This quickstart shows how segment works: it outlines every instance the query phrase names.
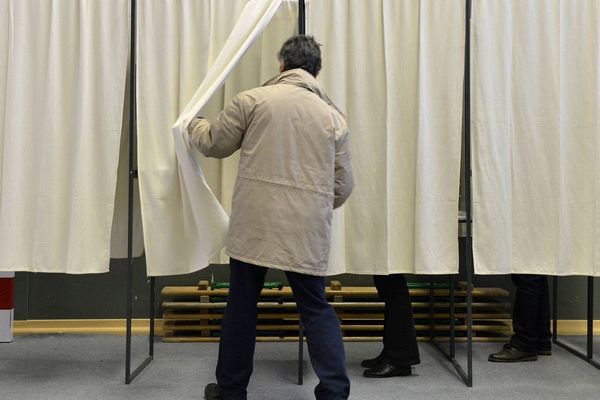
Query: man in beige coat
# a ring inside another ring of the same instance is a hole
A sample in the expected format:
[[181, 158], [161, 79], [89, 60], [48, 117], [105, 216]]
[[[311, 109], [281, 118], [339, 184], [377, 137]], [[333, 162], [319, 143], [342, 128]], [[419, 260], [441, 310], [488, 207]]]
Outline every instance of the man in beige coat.
[[230, 257], [230, 287], [227, 307], [221, 326], [221, 338], [216, 375], [218, 384], [209, 384], [205, 389], [206, 399], [246, 399], [246, 390], [252, 371], [256, 333], [257, 301], [268, 268], [284, 270], [294, 294], [306, 333], [311, 362], [320, 382], [314, 392], [318, 400], [348, 399], [350, 386], [345, 367], [345, 357], [341, 333], [337, 316], [325, 298], [325, 279], [329, 252], [333, 209], [342, 205], [352, 191], [353, 183], [349, 145], [349, 133], [344, 116], [330, 100], [315, 79], [321, 68], [320, 45], [310, 36], [299, 35], [288, 39], [281, 48], [279, 55], [281, 73], [260, 87], [239, 93], [213, 122], [197, 117], [189, 127], [190, 142], [206, 157], [224, 158], [241, 149], [238, 174], [234, 190], [231, 219], [226, 242], [226, 252]]

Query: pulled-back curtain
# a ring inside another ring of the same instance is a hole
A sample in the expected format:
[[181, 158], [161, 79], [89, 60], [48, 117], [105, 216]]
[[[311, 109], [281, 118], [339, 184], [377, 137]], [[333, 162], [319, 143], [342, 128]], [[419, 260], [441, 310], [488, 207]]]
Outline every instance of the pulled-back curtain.
[[[218, 261], [228, 221], [226, 210], [230, 210], [233, 183], [237, 174], [237, 160], [234, 156], [226, 160], [207, 159], [192, 151], [188, 151], [183, 140], [189, 119], [201, 110], [205, 117], [214, 118], [219, 110], [238, 92], [258, 85], [278, 72], [277, 51], [285, 39], [296, 32], [297, 3], [278, 0], [179, 1], [151, 0], [141, 3], [138, 50], [138, 145], [141, 201], [148, 275], [182, 274], [205, 268], [211, 260]], [[170, 131], [176, 120], [175, 135]], [[176, 156], [176, 145], [181, 146]]]
[[109, 265], [111, 232], [120, 144], [129, 46], [129, 0], [97, 1], [71, 0], [4, 0], [0, 5], [0, 270], [13, 271], [84, 273], [107, 272]]
[[[357, 187], [348, 204], [336, 216], [329, 274], [344, 272], [378, 274], [405, 272], [432, 273], [452, 273], [458, 270], [457, 219], [460, 158], [464, 43], [464, 5], [454, 1], [390, 1], [352, 2], [336, 0], [308, 2], [309, 31], [323, 44], [323, 71], [319, 78], [336, 103], [347, 113], [351, 131]], [[230, 209], [232, 190], [237, 170], [237, 156], [221, 161], [207, 159], [189, 152], [183, 139], [177, 161], [173, 136], [168, 137], [168, 127], [176, 119], [207, 73], [224, 77], [231, 65], [223, 63], [220, 71], [207, 69], [220, 53], [237, 54], [236, 47], [225, 43], [225, 33], [234, 28], [221, 13], [226, 7], [228, 15], [239, 15], [246, 2], [174, 2], [148, 1], [141, 16], [138, 72], [140, 97], [138, 101], [140, 176], [143, 215], [149, 275], [191, 272], [204, 267], [220, 246], [226, 224], [222, 211], [202, 185], [202, 175], [227, 213]], [[183, 112], [176, 128], [176, 134], [181, 136], [187, 121], [200, 108], [204, 116], [213, 117], [231, 97], [243, 90], [257, 86], [278, 72], [276, 54], [283, 41], [294, 33], [297, 15], [296, 2], [283, 2], [260, 38], [225, 82], [224, 90], [215, 93], [208, 105]], [[188, 182], [200, 185], [196, 195], [189, 195]], [[268, 8], [273, 4], [265, 0], [248, 4]], [[252, 19], [238, 18], [238, 27], [251, 24]], [[186, 180], [183, 169], [191, 169], [196, 175]], [[202, 98], [202, 89], [195, 100]]]
[[522, 273], [560, 275], [600, 275], [600, 2], [596, 0], [534, 0], [512, 1], [477, 0], [473, 2], [472, 75], [472, 94], [474, 259], [476, 272], [480, 274]]

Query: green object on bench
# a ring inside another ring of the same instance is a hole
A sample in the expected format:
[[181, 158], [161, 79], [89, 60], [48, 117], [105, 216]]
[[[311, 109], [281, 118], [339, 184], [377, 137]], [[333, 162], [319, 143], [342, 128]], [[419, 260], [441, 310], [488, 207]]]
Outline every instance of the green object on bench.
[[[209, 283], [211, 290], [218, 289], [227, 289], [231, 286], [229, 282], [216, 282], [214, 279], [214, 275], [211, 275], [211, 278]], [[282, 290], [284, 286], [282, 281], [274, 281], [272, 282], [264, 282], [263, 288], [266, 289], [273, 289]]]
[[435, 289], [449, 289], [449, 284], [447, 283], [436, 283], [416, 282], [408, 282], [407, 285], [409, 289], [429, 289], [433, 287]]
[[[276, 281], [274, 282], [265, 282], [263, 286], [264, 289], [273, 289], [282, 290], [283, 288], [283, 282]], [[211, 282], [210, 286], [212, 290], [213, 289], [227, 289], [231, 286], [229, 282]]]
[[[258, 302], [265, 303], [282, 304], [283, 302], [284, 301], [282, 297], [268, 296], [259, 296], [258, 301]], [[227, 296], [211, 296], [210, 299], [210, 303], [220, 303], [227, 302]]]

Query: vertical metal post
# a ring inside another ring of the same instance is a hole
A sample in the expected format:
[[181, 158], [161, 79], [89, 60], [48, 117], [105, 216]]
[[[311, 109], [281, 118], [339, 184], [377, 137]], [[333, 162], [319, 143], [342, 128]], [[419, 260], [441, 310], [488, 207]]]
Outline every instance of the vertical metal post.
[[299, 333], [298, 331], [299, 339], [299, 346], [298, 369], [298, 379], [297, 384], [302, 386], [303, 382], [303, 359], [304, 353], [303, 349], [304, 341], [304, 328], [301, 320], [299, 320]]
[[429, 283], [429, 302], [430, 324], [430, 341], [433, 343], [435, 340], [435, 321], [434, 312], [435, 314], [434, 305], [434, 284], [431, 280]]
[[590, 360], [593, 359], [593, 350], [594, 332], [593, 328], [594, 316], [594, 286], [593, 277], [589, 275], [588, 279], [587, 296], [587, 356]]
[[466, 216], [466, 249], [465, 260], [467, 279], [467, 358], [468, 368], [466, 385], [471, 388], [473, 383], [472, 358], [472, 341], [473, 337], [472, 322], [472, 298], [473, 276], [473, 258], [472, 235], [472, 186], [471, 157], [470, 102], [470, 83], [471, 77], [470, 72], [470, 32], [471, 22], [472, 0], [466, 0], [466, 21], [465, 44], [464, 81], [464, 98], [463, 117], [465, 133], [465, 192], [466, 196], [465, 200]]
[[134, 197], [134, 185], [138, 175], [135, 158], [137, 121], [136, 102], [136, 0], [131, 0], [130, 11], [131, 19], [130, 24], [131, 28], [130, 39], [130, 80], [129, 95], [130, 99], [129, 130], [129, 174], [128, 197], [128, 243], [127, 248], [128, 258], [127, 277], [126, 300], [126, 350], [125, 383], [130, 384], [135, 378], [153, 359], [154, 348], [155, 298], [155, 278], [151, 277], [149, 281], [150, 287], [150, 303], [149, 354], [143, 362], [131, 373], [131, 353], [132, 331], [133, 307], [133, 272], [134, 268], [133, 245], [133, 219]]
[[450, 320], [449, 355], [450, 358], [455, 358], [455, 323], [454, 319], [455, 317], [454, 294], [454, 279], [452, 275], [449, 275], [449, 314]]
[[558, 337], [557, 332], [558, 310], [558, 276], [553, 276], [552, 280], [553, 284], [552, 315], [553, 320], [552, 323], [552, 338], [555, 343]]
[[[466, 383], [468, 387], [473, 387], [473, 349], [472, 351], [473, 343], [473, 326], [472, 303], [472, 297], [473, 279], [472, 262], [467, 262], [467, 296], [466, 300], [467, 304], [467, 381]], [[472, 248], [470, 253], [472, 254]]]
[[156, 312], [155, 307], [155, 277], [150, 277], [150, 283], [149, 281], [150, 291], [150, 296], [149, 311], [150, 315], [149, 338], [149, 356], [153, 358], [154, 352], [155, 323], [155, 316]]
[[452, 364], [468, 388], [473, 386], [473, 354], [472, 350], [473, 334], [473, 320], [472, 303], [473, 277], [474, 273], [473, 264], [472, 231], [472, 202], [471, 149], [470, 112], [470, 31], [472, 0], [465, 0], [466, 11], [465, 18], [466, 29], [465, 37], [464, 75], [463, 98], [463, 129], [465, 137], [465, 166], [464, 170], [465, 178], [465, 221], [466, 226], [465, 245], [465, 257], [464, 261], [467, 284], [465, 297], [467, 316], [467, 373], [455, 358], [455, 330], [454, 317], [455, 313], [454, 294], [455, 283], [452, 276], [449, 277], [449, 286], [450, 308], [449, 312], [450, 322], [450, 350], [448, 354], [433, 340], [434, 346], [445, 355]]
[[133, 269], [134, 265], [133, 252], [133, 199], [135, 172], [135, 154], [134, 150], [135, 144], [135, 118], [136, 120], [135, 105], [136, 92], [135, 81], [135, 71], [136, 15], [136, 0], [131, 0], [130, 8], [130, 14], [131, 18], [130, 25], [131, 30], [130, 37], [130, 85], [129, 98], [130, 102], [129, 125], [129, 153], [128, 212], [128, 242], [127, 249], [128, 257], [127, 278], [126, 301], [126, 359], [125, 384], [131, 383], [131, 347], [133, 304]]
[[[303, 360], [304, 352], [303, 348], [304, 344], [304, 328], [301, 320], [299, 316], [299, 330], [298, 334], [299, 338], [298, 346], [299, 350], [298, 357], [298, 385], [303, 385]], [[304, 35], [306, 31], [305, 12], [305, 0], [299, 0], [298, 5], [298, 32], [300, 35]]]
[[554, 275], [553, 280], [553, 343], [561, 347], [595, 367], [595, 368], [600, 369], [600, 363], [599, 363], [593, 359], [593, 342], [594, 338], [593, 325], [593, 314], [594, 292], [593, 277], [588, 275], [587, 286], [587, 339], [586, 353], [581, 351], [577, 348], [560, 340], [557, 334], [557, 323], [558, 317], [557, 313], [558, 295], [557, 291], [558, 283], [558, 277]]
[[298, 19], [298, 32], [301, 36], [302, 35], [306, 34], [306, 22], [305, 13], [306, 15], [305, 8], [305, 0], [299, 0]]

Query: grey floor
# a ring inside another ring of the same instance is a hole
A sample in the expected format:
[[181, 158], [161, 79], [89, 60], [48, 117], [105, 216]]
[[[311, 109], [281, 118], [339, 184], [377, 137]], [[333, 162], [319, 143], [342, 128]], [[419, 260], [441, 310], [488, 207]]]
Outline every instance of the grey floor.
[[[174, 344], [156, 343], [155, 359], [131, 385], [124, 385], [124, 338], [116, 336], [87, 336], [62, 335], [17, 337], [13, 343], [0, 345], [0, 400], [67, 399], [144, 399], [202, 399], [202, 390], [205, 384], [214, 380], [214, 370], [217, 354], [217, 344]], [[537, 362], [513, 364], [498, 364], [486, 362], [488, 354], [498, 349], [500, 344], [475, 343], [474, 348], [474, 388], [466, 388], [451, 366], [430, 344], [420, 343], [422, 363], [415, 368], [415, 376], [374, 380], [361, 377], [360, 360], [375, 355], [379, 350], [377, 343], [346, 343], [348, 370], [352, 382], [351, 399], [385, 400], [390, 399], [432, 400], [473, 399], [500, 399], [505, 400], [534, 399], [567, 399], [571, 400], [600, 399], [600, 371], [555, 345], [553, 356], [540, 358]], [[257, 347], [254, 373], [249, 389], [249, 399], [263, 400], [278, 399], [292, 400], [313, 399], [312, 391], [316, 383], [316, 378], [307, 361], [304, 386], [295, 385], [297, 345], [290, 343], [259, 343]], [[134, 337], [135, 364], [140, 361], [146, 350], [144, 337]]]

